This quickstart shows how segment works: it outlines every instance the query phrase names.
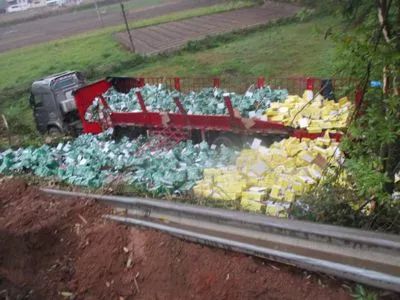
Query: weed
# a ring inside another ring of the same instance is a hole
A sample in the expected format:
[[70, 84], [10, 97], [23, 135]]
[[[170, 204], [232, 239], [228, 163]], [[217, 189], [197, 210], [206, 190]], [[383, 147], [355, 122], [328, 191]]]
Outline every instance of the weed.
[[378, 299], [377, 294], [371, 291], [370, 291], [363, 286], [358, 284], [359, 285], [356, 285], [355, 289], [352, 295], [353, 296], [355, 300], [376, 300]]

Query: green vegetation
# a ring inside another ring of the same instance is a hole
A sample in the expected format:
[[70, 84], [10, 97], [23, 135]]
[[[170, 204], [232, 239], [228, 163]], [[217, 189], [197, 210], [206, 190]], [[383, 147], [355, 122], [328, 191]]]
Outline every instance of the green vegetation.
[[369, 290], [363, 286], [359, 284], [357, 284], [352, 295], [352, 296], [354, 299], [355, 300], [377, 300], [378, 298], [377, 294], [376, 293]]
[[[125, 10], [131, 10], [138, 9], [161, 4], [168, 2], [164, 0], [135, 0], [133, 1], [122, 2], [124, 3]], [[107, 12], [111, 11], [115, 11], [120, 12], [121, 10], [119, 2], [118, 4], [114, 4], [107, 6], [102, 7], [101, 10], [106, 10]]]
[[[341, 144], [341, 148], [348, 156], [340, 171], [318, 189], [312, 192], [310, 199], [306, 199], [309, 208], [303, 217], [310, 218], [317, 221], [397, 233], [400, 233], [400, 201], [394, 198], [393, 193], [400, 190], [398, 185], [396, 189], [396, 175], [400, 170], [400, 72], [400, 18], [399, 1], [372, 1], [347, 0], [336, 3], [340, 15], [345, 17], [343, 24], [352, 30], [332, 29], [330, 34], [338, 49], [336, 57], [337, 71], [341, 76], [358, 78], [360, 90], [363, 95], [363, 102], [354, 115], [347, 134]], [[372, 87], [370, 80], [382, 80], [382, 87]]]
[[[245, 35], [238, 33], [209, 39], [205, 41], [193, 42], [188, 45], [186, 50], [177, 55], [171, 56], [146, 65], [128, 69], [124, 73], [125, 75], [134, 74], [146, 75], [185, 76], [195, 75], [200, 76], [229, 76], [233, 77], [240, 76], [278, 76], [282, 77], [311, 75], [316, 76], [331, 76], [333, 69], [334, 44], [330, 41], [326, 41], [322, 32], [334, 23], [333, 18], [325, 17], [316, 19], [303, 23], [292, 23], [260, 29]], [[207, 47], [211, 49], [203, 49]]]
[[[351, 175], [354, 180], [354, 187], [357, 195], [373, 207], [371, 215], [372, 228], [387, 228], [398, 233], [400, 229], [400, 216], [399, 201], [393, 200], [392, 195], [395, 189], [395, 174], [399, 171], [400, 163], [400, 121], [399, 117], [400, 105], [400, 18], [399, 1], [372, 1], [347, 0], [344, 4], [343, 10], [353, 28], [352, 32], [338, 33], [333, 36], [340, 46], [340, 67], [344, 69], [343, 73], [362, 78], [361, 85], [364, 95], [364, 102], [361, 109], [363, 113], [360, 117], [356, 118], [349, 129], [351, 137], [346, 139], [343, 144], [343, 149], [351, 156], [346, 162], [346, 169]], [[369, 80], [382, 80], [383, 84], [382, 88], [374, 88], [369, 85]], [[382, 224], [377, 224], [378, 219]]]

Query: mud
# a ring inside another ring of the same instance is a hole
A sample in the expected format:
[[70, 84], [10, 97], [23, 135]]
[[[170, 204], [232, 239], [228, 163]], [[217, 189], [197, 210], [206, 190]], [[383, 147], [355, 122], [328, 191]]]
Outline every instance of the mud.
[[111, 210], [95, 202], [83, 199], [61, 199], [41, 193], [37, 188], [29, 186], [21, 180], [11, 179], [0, 179], [0, 299], [57, 299], [257, 299], [350, 299], [348, 291], [343, 287], [341, 282], [312, 274], [290, 267], [236, 253], [229, 252], [183, 241], [159, 232], [128, 227], [104, 220], [101, 216]]

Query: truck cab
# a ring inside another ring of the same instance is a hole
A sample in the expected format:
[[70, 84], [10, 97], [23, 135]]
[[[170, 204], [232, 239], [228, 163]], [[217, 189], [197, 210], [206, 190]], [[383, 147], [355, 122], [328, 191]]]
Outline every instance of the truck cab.
[[33, 110], [34, 119], [39, 132], [43, 134], [47, 133], [52, 135], [70, 133], [77, 134], [81, 131], [82, 127], [76, 107], [75, 100], [73, 94], [74, 91], [85, 85], [85, 81], [83, 75], [79, 72], [71, 71], [61, 73], [52, 75], [33, 82], [29, 102]]

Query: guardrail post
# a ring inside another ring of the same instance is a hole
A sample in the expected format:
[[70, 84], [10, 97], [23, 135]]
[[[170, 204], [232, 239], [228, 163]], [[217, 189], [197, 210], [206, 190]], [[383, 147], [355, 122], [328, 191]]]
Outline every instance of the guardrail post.
[[5, 129], [7, 133], [9, 147], [11, 147], [11, 132], [6, 118], [4, 114], [1, 115], [5, 128]]

